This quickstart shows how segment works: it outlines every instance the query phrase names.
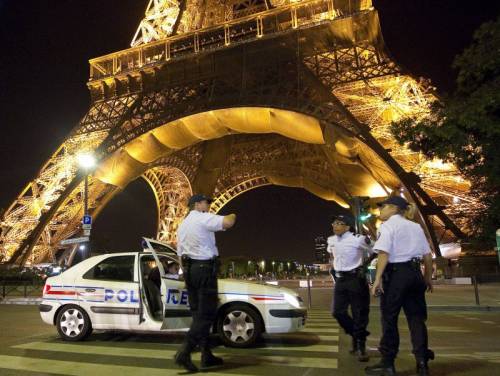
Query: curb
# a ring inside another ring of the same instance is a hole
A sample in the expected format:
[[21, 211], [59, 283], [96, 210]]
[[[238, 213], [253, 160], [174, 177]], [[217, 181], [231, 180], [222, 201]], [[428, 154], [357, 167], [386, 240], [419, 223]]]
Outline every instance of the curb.
[[11, 299], [6, 299], [0, 300], [0, 305], [38, 305], [42, 302], [42, 298], [9, 298]]
[[[459, 312], [463, 311], [472, 312], [500, 312], [500, 306], [455, 306], [449, 305], [451, 306], [445, 305], [428, 305], [427, 308], [428, 311], [440, 311]], [[370, 309], [380, 309], [379, 305], [370, 305]]]
[[442, 306], [434, 305], [432, 306], [427, 306], [428, 310], [433, 311], [472, 311], [483, 312], [487, 311], [496, 312], [500, 312], [500, 306]]

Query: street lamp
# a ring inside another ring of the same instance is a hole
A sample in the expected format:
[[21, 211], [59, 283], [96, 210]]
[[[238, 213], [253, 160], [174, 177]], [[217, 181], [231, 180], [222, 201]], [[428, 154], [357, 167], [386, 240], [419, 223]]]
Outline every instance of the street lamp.
[[[77, 155], [77, 161], [79, 166], [84, 173], [84, 219], [88, 214], [88, 177], [90, 172], [95, 168], [96, 164], [96, 158], [92, 154], [88, 153], [84, 153]], [[81, 258], [85, 259], [89, 252], [89, 251], [83, 243], [79, 248], [79, 249], [86, 254]], [[84, 231], [88, 231], [88, 235], [90, 235], [90, 228]], [[83, 220], [82, 222], [82, 228], [83, 226]]]
[[84, 215], [88, 215], [88, 178], [89, 172], [96, 166], [96, 161], [95, 157], [91, 154], [86, 153], [84, 154], [79, 154], [77, 157], [78, 164], [85, 174], [84, 193]]

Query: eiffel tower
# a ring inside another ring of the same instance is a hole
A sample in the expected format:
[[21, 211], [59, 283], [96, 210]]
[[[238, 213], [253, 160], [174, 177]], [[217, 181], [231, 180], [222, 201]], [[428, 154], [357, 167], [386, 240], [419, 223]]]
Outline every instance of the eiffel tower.
[[90, 77], [87, 83], [91, 99], [89, 110], [35, 177], [21, 192], [1, 218], [0, 253], [6, 263], [19, 264], [53, 259], [61, 241], [80, 233], [83, 210], [84, 172], [77, 167], [77, 155], [90, 151], [98, 158], [98, 167], [89, 178], [89, 211], [95, 218], [111, 199], [134, 179], [144, 178], [152, 188], [158, 207], [158, 238], [174, 243], [176, 226], [186, 212], [187, 198], [195, 191], [216, 197], [211, 209], [216, 212], [234, 198], [252, 189], [271, 184], [303, 188], [326, 200], [332, 200], [347, 208], [354, 196], [369, 196], [371, 205], [390, 193], [402, 195], [418, 205], [420, 222], [424, 227], [435, 252], [439, 256], [439, 244], [460, 238], [467, 229], [460, 213], [471, 212], [479, 205], [469, 193], [469, 183], [460, 178], [454, 166], [437, 160], [430, 161], [396, 143], [388, 129], [391, 122], [407, 116], [417, 118], [429, 114], [429, 105], [437, 98], [428, 82], [415, 79], [390, 57], [385, 48], [377, 12], [368, 0], [151, 0], [129, 48], [90, 60]]

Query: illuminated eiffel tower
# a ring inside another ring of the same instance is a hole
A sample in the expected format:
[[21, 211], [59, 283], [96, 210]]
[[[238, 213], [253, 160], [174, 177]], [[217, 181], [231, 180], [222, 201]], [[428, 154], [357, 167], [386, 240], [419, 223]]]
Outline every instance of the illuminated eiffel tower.
[[151, 187], [158, 205], [158, 238], [174, 243], [176, 226], [186, 212], [187, 197], [196, 191], [215, 196], [213, 210], [217, 211], [235, 197], [254, 188], [271, 184], [303, 188], [323, 198], [348, 207], [353, 196], [369, 196], [372, 205], [391, 192], [401, 194], [419, 206], [419, 217], [435, 250], [439, 254], [438, 243], [452, 241], [462, 235], [463, 224], [452, 220], [461, 211], [471, 212], [479, 204], [469, 195], [469, 183], [461, 179], [452, 165], [426, 160], [420, 155], [396, 144], [388, 129], [391, 121], [407, 116], [426, 116], [435, 97], [428, 83], [416, 81], [390, 58], [385, 50], [377, 13], [369, 0], [151, 0], [129, 49], [90, 60], [89, 90], [92, 102], [87, 113], [49, 160], [4, 213], [1, 219], [0, 251], [5, 261], [13, 263], [37, 262], [52, 258], [61, 241], [80, 233], [83, 210], [83, 173], [76, 165], [78, 153], [93, 152], [100, 162], [89, 182], [89, 211], [95, 218], [111, 199], [134, 179], [144, 178]]

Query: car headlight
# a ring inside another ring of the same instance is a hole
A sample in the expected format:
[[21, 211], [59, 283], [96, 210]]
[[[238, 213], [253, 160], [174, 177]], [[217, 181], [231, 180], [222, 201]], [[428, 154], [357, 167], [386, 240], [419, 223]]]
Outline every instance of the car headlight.
[[296, 308], [300, 308], [301, 306], [301, 301], [302, 299], [298, 296], [292, 295], [288, 293], [284, 293], [284, 297], [287, 302], [291, 305]]

